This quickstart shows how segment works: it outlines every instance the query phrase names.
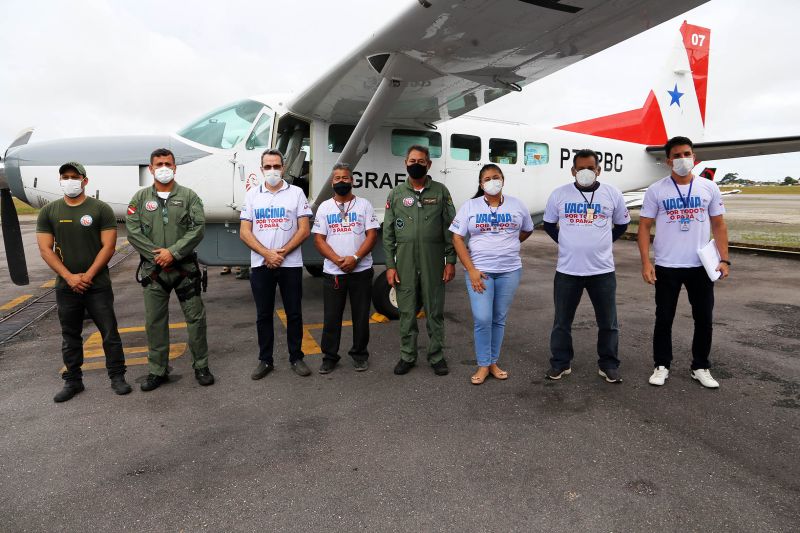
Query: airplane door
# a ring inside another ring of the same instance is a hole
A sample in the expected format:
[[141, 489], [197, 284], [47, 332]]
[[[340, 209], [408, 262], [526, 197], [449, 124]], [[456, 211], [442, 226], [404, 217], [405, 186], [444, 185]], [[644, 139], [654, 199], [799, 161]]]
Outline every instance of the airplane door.
[[258, 119], [252, 131], [243, 146], [239, 147], [233, 159], [234, 167], [233, 181], [234, 203], [237, 209], [241, 210], [246, 193], [249, 189], [260, 184], [262, 179], [261, 166], [261, 155], [271, 144], [271, 139], [274, 120], [274, 112], [266, 107], [264, 112]]
[[446, 143], [445, 168], [441, 171], [444, 175], [443, 180], [452, 195], [455, 206], [458, 208], [473, 196], [478, 186], [478, 173], [482, 165], [481, 161], [482, 151], [482, 142], [479, 136], [447, 131], [449, 135]]

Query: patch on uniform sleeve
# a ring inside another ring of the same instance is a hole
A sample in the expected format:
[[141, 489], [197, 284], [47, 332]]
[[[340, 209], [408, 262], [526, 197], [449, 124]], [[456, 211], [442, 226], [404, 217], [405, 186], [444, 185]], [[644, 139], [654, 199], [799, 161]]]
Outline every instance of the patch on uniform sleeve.
[[385, 209], [390, 209], [391, 206], [390, 201], [387, 197], [386, 206], [385, 204]]
[[127, 215], [132, 215], [136, 213], [137, 211], [136, 205], [134, 204], [129, 204], [128, 208], [127, 209]]
[[397, 229], [403, 229], [404, 227], [404, 220], [400, 218], [397, 218], [395, 222]]
[[452, 197], [448, 195], [447, 198], [447, 202], [449, 205], [453, 205]]

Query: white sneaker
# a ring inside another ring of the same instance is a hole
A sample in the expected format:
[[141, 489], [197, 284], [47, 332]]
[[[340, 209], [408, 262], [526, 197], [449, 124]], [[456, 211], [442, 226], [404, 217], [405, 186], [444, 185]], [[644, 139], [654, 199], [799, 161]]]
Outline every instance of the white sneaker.
[[665, 382], [669, 375], [669, 369], [663, 366], [659, 366], [655, 368], [653, 373], [649, 379], [649, 384], [657, 386], [661, 386], [665, 384]]
[[710, 371], [707, 369], [699, 369], [691, 371], [691, 377], [694, 379], [699, 381], [704, 387], [709, 388], [719, 388], [719, 384], [711, 375]]

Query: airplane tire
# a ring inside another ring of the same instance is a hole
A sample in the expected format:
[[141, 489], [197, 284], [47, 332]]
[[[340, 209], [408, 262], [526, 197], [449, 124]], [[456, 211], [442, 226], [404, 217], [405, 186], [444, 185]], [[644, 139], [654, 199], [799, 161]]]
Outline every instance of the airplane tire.
[[[373, 283], [372, 298], [373, 306], [377, 312], [385, 316], [391, 320], [395, 320], [399, 319], [399, 312], [397, 304], [395, 289], [389, 285], [384, 271], [377, 276]], [[422, 308], [422, 302], [420, 301], [417, 306], [417, 314]]]
[[305, 267], [308, 273], [312, 276], [316, 278], [321, 277], [323, 274], [323, 266], [321, 265], [305, 265]]

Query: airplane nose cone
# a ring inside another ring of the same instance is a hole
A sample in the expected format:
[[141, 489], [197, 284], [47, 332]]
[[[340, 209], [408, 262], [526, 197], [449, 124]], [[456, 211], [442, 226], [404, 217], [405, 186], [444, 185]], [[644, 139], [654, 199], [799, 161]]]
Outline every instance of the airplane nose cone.
[[4, 166], [2, 170], [2, 176], [0, 176], [0, 188], [9, 187], [13, 196], [26, 203], [29, 203], [26, 196], [21, 176], [20, 167], [21, 152], [25, 150], [25, 146], [20, 146], [9, 150], [3, 160]]

